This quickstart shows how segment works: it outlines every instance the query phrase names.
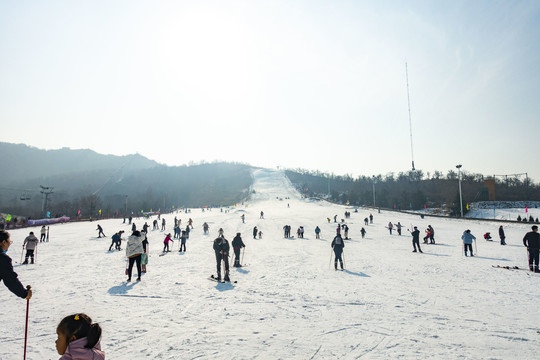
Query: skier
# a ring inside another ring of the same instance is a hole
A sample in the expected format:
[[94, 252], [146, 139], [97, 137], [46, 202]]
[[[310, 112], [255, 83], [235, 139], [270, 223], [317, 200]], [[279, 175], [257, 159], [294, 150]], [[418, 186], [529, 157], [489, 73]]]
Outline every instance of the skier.
[[28, 236], [25, 239], [23, 245], [22, 244], [24, 250], [26, 244], [26, 246], [27, 252], [26, 250], [25, 260], [22, 264], [28, 264], [28, 260], [30, 256], [31, 261], [31, 264], [34, 264], [34, 252], [37, 246], [38, 240], [35, 236], [33, 232], [30, 232]]
[[423, 253], [420, 247], [419, 238], [420, 231], [417, 228], [417, 226], [414, 226], [414, 230], [411, 233], [412, 236], [413, 252], [417, 252], [417, 246], [418, 248], [418, 252]]
[[430, 225], [428, 225], [428, 229], [429, 233], [428, 232], [430, 242], [431, 244], [435, 244], [434, 235], [434, 230], [432, 226]]
[[142, 232], [147, 233], [148, 233], [148, 232], [149, 225], [148, 225], [146, 221], [142, 228]]
[[165, 229], [166, 221], [164, 217], [162, 220], [162, 226], [161, 231], [165, 231]]
[[46, 237], [46, 233], [47, 231], [44, 225], [43, 225], [40, 231], [40, 236], [41, 234], [39, 242], [45, 242]]
[[192, 228], [193, 230], [193, 221], [190, 217], [188, 221], [188, 226]]
[[390, 235], [392, 235], [392, 232], [393, 226], [392, 222], [389, 222], [387, 227], [389, 230]]
[[335, 215], [334, 218], [334, 223], [338, 222], [337, 221], [337, 215]]
[[367, 216], [364, 220], [365, 225], [367, 226], [369, 224], [369, 220]]
[[348, 237], [348, 233], [349, 229], [347, 225], [345, 223], [344, 228], [344, 232], [345, 240], [346, 240], [350, 239]]
[[245, 214], [243, 214], [241, 215], [242, 223], [245, 223]]
[[502, 245], [506, 245], [505, 238], [505, 233], [502, 225], [500, 225], [499, 230], [500, 244]]
[[214, 240], [213, 247], [215, 254], [216, 258], [217, 272], [217, 280], [220, 281], [221, 279], [221, 262], [223, 261], [225, 270], [224, 281], [230, 281], [229, 274], [229, 266], [228, 255], [230, 247], [228, 241], [223, 237], [219, 237]]
[[203, 225], [203, 230], [205, 235], [207, 235], [209, 230], [209, 225], [205, 222]]
[[180, 239], [181, 240], [179, 252], [182, 252], [182, 248], [185, 253], [186, 249], [186, 240], [187, 238], [186, 233], [187, 232], [183, 231], [182, 232]]
[[131, 227], [133, 233], [134, 232], [136, 231], [136, 224], [134, 223], [132, 223], [132, 229]]
[[65, 360], [70, 359], [83, 359], [105, 360], [105, 352], [101, 350], [100, 340], [102, 332], [100, 325], [96, 323], [92, 323], [92, 319], [84, 313], [77, 313], [65, 317], [59, 324], [56, 330], [57, 334], [56, 347], [58, 354], [63, 356], [59, 359]]
[[136, 263], [138, 274], [137, 282], [141, 280], [141, 256], [144, 251], [142, 242], [143, 240], [139, 231], [134, 231], [127, 241], [126, 246], [126, 255], [129, 260], [128, 275], [127, 282], [131, 281], [132, 274], [133, 264]]
[[321, 230], [317, 225], [316, 229], [315, 227], [316, 239], [320, 239], [320, 234]]
[[235, 258], [234, 267], [243, 267], [240, 263], [240, 252], [241, 248], [245, 248], [245, 244], [243, 242], [241, 237], [241, 233], [237, 233], [235, 237], [232, 242], [233, 250], [234, 250]]
[[224, 231], [221, 227], [218, 231], [218, 237], [224, 237]]
[[335, 270], [337, 270], [338, 259], [339, 260], [342, 271], [343, 269], [343, 264], [342, 255], [344, 246], [344, 242], [340, 234], [337, 234], [335, 238], [333, 240], [331, 244], [332, 249], [333, 247], [335, 258], [334, 264], [335, 266]]
[[112, 237], [112, 241], [110, 246], [108, 250], [109, 251], [111, 251], [114, 244], [117, 250], [119, 250], [118, 240], [119, 241], [120, 239], [120, 235], [117, 231]]
[[373, 215], [370, 213], [369, 217], [371, 225], [373, 222]]
[[31, 288], [25, 289], [25, 288], [18, 279], [18, 275], [14, 272], [11, 258], [7, 254], [8, 249], [12, 243], [9, 232], [0, 229], [0, 281], [3, 281], [5, 286], [14, 294], [21, 298], [28, 299], [32, 298], [32, 292]]
[[103, 237], [101, 236], [102, 234], [104, 238], [105, 236], [106, 238], [106, 236], [103, 231], [102, 227], [98, 224], [97, 227], [96, 231], [97, 229], [98, 231], [98, 238], [99, 238]]
[[173, 242], [175, 241], [171, 239], [171, 233], [167, 234], [164, 240], [164, 245], [163, 252], [170, 252], [169, 247], [169, 242]]
[[154, 219], [153, 224], [153, 230], [157, 230], [158, 228], [158, 220], [156, 219]]
[[258, 230], [256, 226], [253, 228], [253, 238], [255, 239], [257, 238]]
[[491, 236], [490, 233], [491, 232], [486, 232], [484, 235], [484, 239], [487, 241], [493, 241]]
[[187, 225], [185, 231], [187, 240], [188, 238], [189, 240], [189, 237], [191, 229], [190, 229], [189, 225]]
[[327, 219], [328, 223], [332, 222], [331, 221], [331, 220], [328, 216]]
[[284, 233], [284, 238], [288, 238], [289, 236], [289, 234], [290, 230], [288, 225], [286, 225], [283, 227]]
[[[532, 231], [526, 234], [523, 239], [523, 243], [527, 248], [528, 252], [529, 270], [536, 272], [540, 272], [539, 267], [539, 261], [540, 239], [540, 235], [538, 232], [538, 225], [534, 225], [531, 227]], [[532, 268], [534, 263], [534, 269]]]
[[338, 225], [336, 229], [336, 234], [339, 235], [341, 234], [341, 227]]
[[264, 219], [264, 213], [262, 210], [260, 213], [260, 219]]
[[402, 236], [401, 235], [402, 226], [399, 221], [397, 221], [399, 222], [395, 225], [398, 233], [398, 235]]
[[472, 248], [472, 244], [473, 240], [476, 240], [475, 236], [471, 234], [470, 230], [467, 230], [463, 233], [462, 238], [464, 245], [464, 253], [466, 257], [467, 255], [467, 249], [469, 249], [472, 257], [474, 256]]
[[364, 238], [366, 233], [366, 231], [363, 226], [360, 231], [361, 233], [362, 238]]

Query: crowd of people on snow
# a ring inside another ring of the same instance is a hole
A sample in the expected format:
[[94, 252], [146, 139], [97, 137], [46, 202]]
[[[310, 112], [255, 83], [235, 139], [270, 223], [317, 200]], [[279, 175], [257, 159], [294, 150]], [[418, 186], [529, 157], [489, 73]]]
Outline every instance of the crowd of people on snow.
[[[57, 328], [56, 348], [62, 359], [104, 359], [105, 355], [100, 346], [101, 327], [84, 313], [70, 315], [61, 320]], [[127, 281], [131, 281], [134, 264], [137, 270], [137, 281], [141, 281], [141, 275], [146, 272], [149, 250], [147, 237], [149, 226], [146, 221], [140, 232], [130, 217], [129, 222], [132, 226], [132, 233], [127, 239], [125, 249], [128, 261], [126, 269]], [[0, 279], [10, 291], [19, 297], [30, 300], [32, 296], [32, 288], [23, 286], [13, 268], [11, 259], [6, 253], [12, 243], [9, 232], [0, 229]], [[214, 280], [221, 281], [230, 281], [229, 259], [230, 249], [229, 241], [225, 237], [223, 228], [220, 228], [212, 246], [215, 255], [217, 275]], [[349, 227], [343, 218], [337, 226], [331, 245], [334, 258], [334, 270], [344, 270], [344, 254], [345, 240], [349, 240]], [[530, 232], [525, 233], [523, 244], [527, 249], [529, 270], [540, 273], [539, 266], [540, 236], [537, 225], [533, 225]], [[189, 219], [185, 230], [181, 230], [181, 219], [174, 218], [174, 236], [170, 233], [165, 234], [163, 252], [171, 252], [170, 243], [174, 243], [174, 239], [180, 239], [179, 252], [186, 252], [186, 242], [193, 227], [193, 219]], [[48, 239], [48, 230], [43, 226], [40, 233], [40, 240], [31, 231], [22, 244], [26, 252], [24, 264], [34, 263], [37, 244]], [[237, 232], [231, 243], [234, 254], [234, 267], [242, 267], [243, 257], [241, 253], [246, 246], [241, 237], [241, 233]], [[474, 256], [473, 246], [477, 238], [467, 229], [461, 235], [464, 256]], [[420, 231], [416, 225], [408, 229], [412, 237], [413, 252], [423, 253], [420, 246]], [[123, 231], [118, 231], [112, 237], [112, 242], [108, 250], [121, 250]], [[429, 224], [425, 230], [424, 244], [435, 244], [435, 231]], [[398, 220], [396, 224], [390, 221], [386, 227], [391, 235], [394, 228], [401, 236], [403, 226]], [[498, 231], [501, 245], [506, 245], [506, 238], [503, 225], [500, 225]], [[166, 222], [163, 217], [160, 230], [157, 220], [153, 220], [153, 230], [165, 231]], [[252, 234], [254, 239], [262, 239], [262, 231], [255, 225]], [[286, 224], [283, 228], [285, 238], [291, 238], [291, 226]], [[304, 238], [305, 226], [299, 226], [296, 233], [299, 238]], [[364, 225], [373, 224], [373, 215], [369, 214], [364, 220]], [[103, 228], [97, 224], [98, 238], [105, 237]], [[320, 239], [322, 231], [317, 225], [314, 230], [316, 239]], [[491, 233], [487, 231], [484, 235], [485, 241], [493, 241]], [[202, 232], [207, 235], [209, 231], [209, 225], [205, 221]], [[367, 232], [362, 226], [360, 232], [363, 239]], [[350, 212], [345, 212], [345, 219], [350, 219]], [[261, 210], [259, 219], [264, 219], [264, 214]], [[245, 213], [240, 217], [245, 224]], [[333, 218], [337, 224], [337, 214]]]

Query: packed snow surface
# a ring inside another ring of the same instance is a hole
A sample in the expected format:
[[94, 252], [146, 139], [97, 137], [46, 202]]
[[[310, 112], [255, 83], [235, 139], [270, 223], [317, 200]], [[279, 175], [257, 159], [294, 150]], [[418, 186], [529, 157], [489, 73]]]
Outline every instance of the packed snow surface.
[[[166, 231], [149, 231], [150, 253], [148, 269], [141, 282], [126, 282], [124, 251], [107, 252], [113, 233], [120, 230], [130, 232], [130, 226], [117, 219], [50, 226], [50, 242], [39, 244], [36, 265], [20, 265], [22, 242], [29, 231], [39, 232], [39, 228], [10, 231], [14, 242], [8, 252], [23, 284], [33, 285], [34, 295], [30, 302], [28, 338], [28, 359], [56, 359], [55, 341], [57, 324], [66, 314], [85, 312], [103, 327], [102, 346], [109, 359], [518, 359], [538, 359], [540, 344], [538, 300], [540, 296], [540, 277], [527, 271], [493, 268], [492, 265], [527, 267], [526, 250], [522, 243], [523, 235], [531, 229], [529, 224], [504, 224], [508, 245], [501, 246], [497, 238], [499, 223], [480, 220], [461, 220], [426, 217], [360, 208], [357, 214], [352, 208], [302, 199], [281, 172], [261, 169], [254, 172], [253, 198], [232, 208], [163, 215], [167, 223]], [[16, 297], [2, 285], [0, 293], [3, 310], [0, 359], [19, 359], [23, 355], [26, 301]], [[246, 244], [242, 268], [231, 268], [231, 279], [237, 283], [219, 283], [208, 280], [216, 271], [212, 242], [221, 226], [230, 242], [238, 231]], [[345, 248], [345, 271], [334, 271], [330, 245], [336, 231], [335, 214], [340, 223], [345, 211], [351, 211], [351, 218], [345, 220], [350, 229]], [[177, 240], [171, 252], [161, 257], [165, 233], [171, 233], [175, 215], [182, 220], [182, 228], [190, 217], [195, 223], [185, 253], [179, 253]], [[422, 245], [423, 254], [412, 252], [411, 236], [406, 229], [417, 225], [422, 233], [428, 225], [434, 226], [437, 245]], [[477, 238], [477, 257], [463, 257], [461, 235], [468, 228]], [[403, 235], [390, 234], [385, 227], [390, 222], [404, 224]], [[294, 238], [284, 239], [282, 228], [291, 224]], [[253, 239], [252, 230], [255, 225], [263, 232], [262, 239]], [[305, 239], [298, 239], [295, 231], [301, 225], [306, 229]], [[103, 227], [107, 238], [97, 238], [97, 223]], [[486, 242], [481, 235], [489, 230], [496, 241]], [[321, 239], [315, 239], [314, 229], [318, 225], [322, 230]], [[210, 224], [210, 235], [203, 235], [203, 222]], [[372, 212], [374, 224], [364, 225], [364, 220]], [[134, 219], [139, 230], [146, 220]], [[368, 231], [365, 239], [360, 236], [362, 226]]]

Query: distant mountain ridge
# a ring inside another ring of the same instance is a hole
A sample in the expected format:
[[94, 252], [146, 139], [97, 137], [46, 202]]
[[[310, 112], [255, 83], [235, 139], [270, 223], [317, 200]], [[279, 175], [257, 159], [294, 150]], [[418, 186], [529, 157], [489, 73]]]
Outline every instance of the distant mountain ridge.
[[54, 215], [81, 216], [87, 217], [112, 216], [116, 214], [132, 214], [153, 209], [169, 209], [173, 208], [230, 205], [247, 198], [252, 181], [251, 173], [254, 169], [250, 165], [235, 163], [203, 163], [195, 165], [167, 166], [148, 159], [138, 154], [125, 156], [103, 155], [91, 150], [73, 150], [66, 148], [55, 150], [43, 150], [20, 144], [0, 143], [3, 175], [0, 187], [0, 212], [36, 217], [41, 216], [42, 198], [40, 186], [51, 187], [54, 191], [49, 197], [45, 210]]
[[160, 164], [143, 156], [136, 154], [121, 156], [100, 154], [90, 149], [76, 149], [64, 148], [52, 150], [45, 150], [23, 144], [16, 144], [0, 142], [0, 155], [2, 159], [2, 182], [5, 184], [16, 182], [23, 182], [31, 178], [46, 178], [60, 175], [99, 170], [114, 170], [124, 167], [125, 170], [140, 170], [160, 166]]

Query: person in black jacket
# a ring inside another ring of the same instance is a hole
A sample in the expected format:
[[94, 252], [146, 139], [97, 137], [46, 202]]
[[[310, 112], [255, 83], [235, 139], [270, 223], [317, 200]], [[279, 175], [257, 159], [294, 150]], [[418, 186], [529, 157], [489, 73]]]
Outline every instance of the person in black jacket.
[[335, 270], [337, 270], [338, 259], [339, 260], [342, 271], [343, 269], [343, 264], [342, 255], [344, 246], [344, 242], [340, 234], [337, 234], [335, 238], [333, 240], [331, 246], [333, 248], [335, 256], [335, 260], [334, 264], [335, 266]]
[[418, 230], [416, 226], [414, 226], [414, 230], [411, 233], [413, 238], [412, 240], [413, 248], [414, 248], [413, 252], [417, 252], [417, 246], [418, 248], [418, 252], [422, 253], [422, 251], [420, 247], [419, 238], [420, 231]]
[[217, 281], [221, 280], [221, 263], [223, 260], [225, 270], [224, 281], [230, 281], [229, 276], [229, 266], [228, 255], [230, 248], [228, 241], [223, 237], [219, 237], [214, 240], [213, 248], [215, 253], [216, 258], [217, 272]]
[[[536, 272], [540, 272], [539, 267], [539, 261], [540, 239], [540, 235], [538, 232], [538, 226], [534, 225], [532, 227], [532, 231], [527, 233], [523, 238], [523, 242], [524, 246], [526, 246], [528, 251], [529, 265], [530, 270]], [[533, 267], [533, 262], [534, 264], [534, 270]]]
[[234, 267], [243, 267], [240, 263], [240, 250], [245, 247], [245, 245], [242, 240], [241, 235], [241, 233], [237, 233], [235, 237], [232, 242], [233, 249], [235, 254], [235, 258]]
[[502, 245], [506, 245], [505, 239], [505, 235], [504, 230], [502, 225], [500, 225], [499, 230], [500, 244]]
[[1, 230], [0, 233], [0, 281], [3, 281], [5, 286], [13, 293], [19, 297], [29, 299], [32, 297], [32, 292], [31, 288], [25, 289], [25, 288], [18, 279], [18, 275], [14, 272], [11, 259], [6, 253], [10, 246], [12, 242], [10, 239], [10, 235], [8, 232]]

